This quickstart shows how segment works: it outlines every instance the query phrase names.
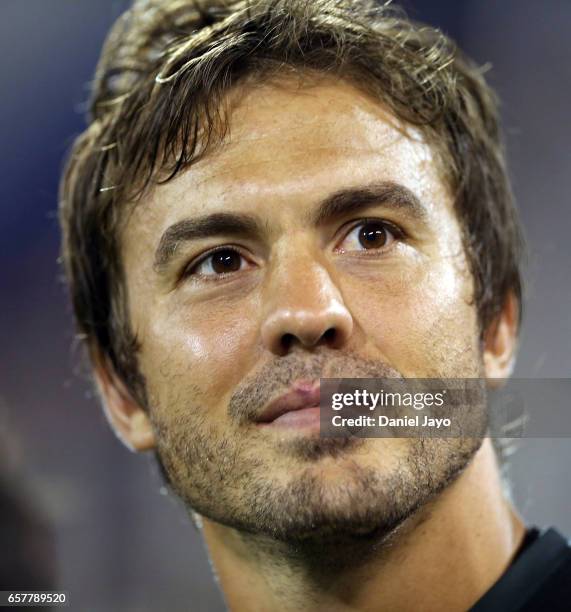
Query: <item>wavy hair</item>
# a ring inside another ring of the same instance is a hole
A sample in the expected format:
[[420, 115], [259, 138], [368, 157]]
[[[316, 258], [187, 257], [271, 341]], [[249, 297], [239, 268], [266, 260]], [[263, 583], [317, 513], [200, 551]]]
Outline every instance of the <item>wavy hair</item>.
[[249, 81], [263, 81], [286, 71], [302, 75], [309, 72], [333, 75], [345, 79], [375, 98], [403, 122], [417, 126], [432, 147], [453, 197], [474, 281], [476, 305], [482, 334], [501, 309], [508, 292], [513, 292], [521, 307], [521, 275], [522, 235], [506, 171], [496, 97], [483, 78], [483, 70], [467, 58], [440, 31], [412, 21], [390, 4], [381, 5], [371, 0], [138, 0], [114, 25], [104, 45], [93, 83], [86, 130], [77, 137], [67, 161], [60, 188], [60, 221], [63, 235], [61, 255], [79, 333], [86, 341], [91, 359], [105, 356], [142, 405], [146, 403], [144, 382], [136, 364], [139, 344], [130, 326], [125, 278], [119, 247], [120, 228], [129, 210], [152, 185], [168, 181], [214, 149], [223, 140], [228, 124], [224, 98], [231, 88]]

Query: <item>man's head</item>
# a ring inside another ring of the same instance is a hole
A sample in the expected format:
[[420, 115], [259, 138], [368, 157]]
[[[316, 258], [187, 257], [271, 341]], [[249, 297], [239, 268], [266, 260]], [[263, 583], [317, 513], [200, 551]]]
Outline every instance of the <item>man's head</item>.
[[262, 1], [196, 4], [182, 1], [138, 3], [113, 31], [97, 71], [90, 126], [75, 144], [62, 185], [63, 254], [80, 331], [85, 335], [110, 420], [121, 437], [135, 449], [155, 448], [172, 486], [189, 506], [213, 520], [248, 531], [292, 540], [343, 532], [357, 534], [380, 528], [388, 532], [449, 483], [464, 468], [479, 447], [481, 440], [367, 440], [333, 443], [304, 430], [266, 428], [257, 421], [266, 406], [294, 384], [310, 383], [322, 377], [469, 377], [509, 375], [522, 302], [519, 270], [520, 236], [503, 162], [494, 99], [477, 69], [459, 55], [442, 36], [365, 2]]

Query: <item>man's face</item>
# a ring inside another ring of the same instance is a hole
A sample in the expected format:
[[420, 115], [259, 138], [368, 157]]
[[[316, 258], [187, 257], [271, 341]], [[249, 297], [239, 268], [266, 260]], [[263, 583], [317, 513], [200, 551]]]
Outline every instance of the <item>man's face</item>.
[[320, 439], [315, 427], [266, 425], [256, 421], [271, 402], [298, 384], [309, 384], [323, 377], [474, 377], [482, 374], [476, 311], [472, 301], [473, 287], [450, 195], [438, 171], [436, 160], [416, 130], [403, 128], [387, 111], [346, 82], [325, 81], [298, 89], [291, 81], [235, 92], [229, 134], [223, 146], [138, 204], [123, 232], [122, 241], [133, 326], [141, 342], [140, 367], [145, 378], [159, 455], [175, 491], [197, 512], [226, 525], [283, 539], [319, 538], [333, 531], [358, 534], [377, 528], [392, 529], [452, 480], [466, 465], [481, 443], [477, 440], [372, 439], [344, 442]]

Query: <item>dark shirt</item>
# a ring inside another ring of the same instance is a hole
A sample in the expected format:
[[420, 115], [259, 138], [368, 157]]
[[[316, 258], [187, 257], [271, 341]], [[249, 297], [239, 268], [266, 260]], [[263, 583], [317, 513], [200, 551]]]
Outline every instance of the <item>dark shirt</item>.
[[571, 544], [556, 530], [552, 528], [542, 531], [534, 527], [528, 530], [518, 553], [509, 568], [481, 599], [471, 608], [471, 612], [571, 612]]

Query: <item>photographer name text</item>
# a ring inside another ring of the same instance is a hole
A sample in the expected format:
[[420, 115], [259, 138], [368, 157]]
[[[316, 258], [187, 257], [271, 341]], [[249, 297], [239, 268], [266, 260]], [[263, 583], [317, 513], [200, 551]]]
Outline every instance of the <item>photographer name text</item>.
[[356, 427], [429, 427], [438, 429], [451, 426], [451, 419], [431, 417], [427, 415], [416, 415], [408, 417], [398, 417], [392, 418], [385, 415], [378, 415], [377, 417], [362, 415], [355, 417], [343, 417], [340, 415], [334, 415], [331, 420], [332, 425], [336, 427], [347, 427], [351, 428]]

